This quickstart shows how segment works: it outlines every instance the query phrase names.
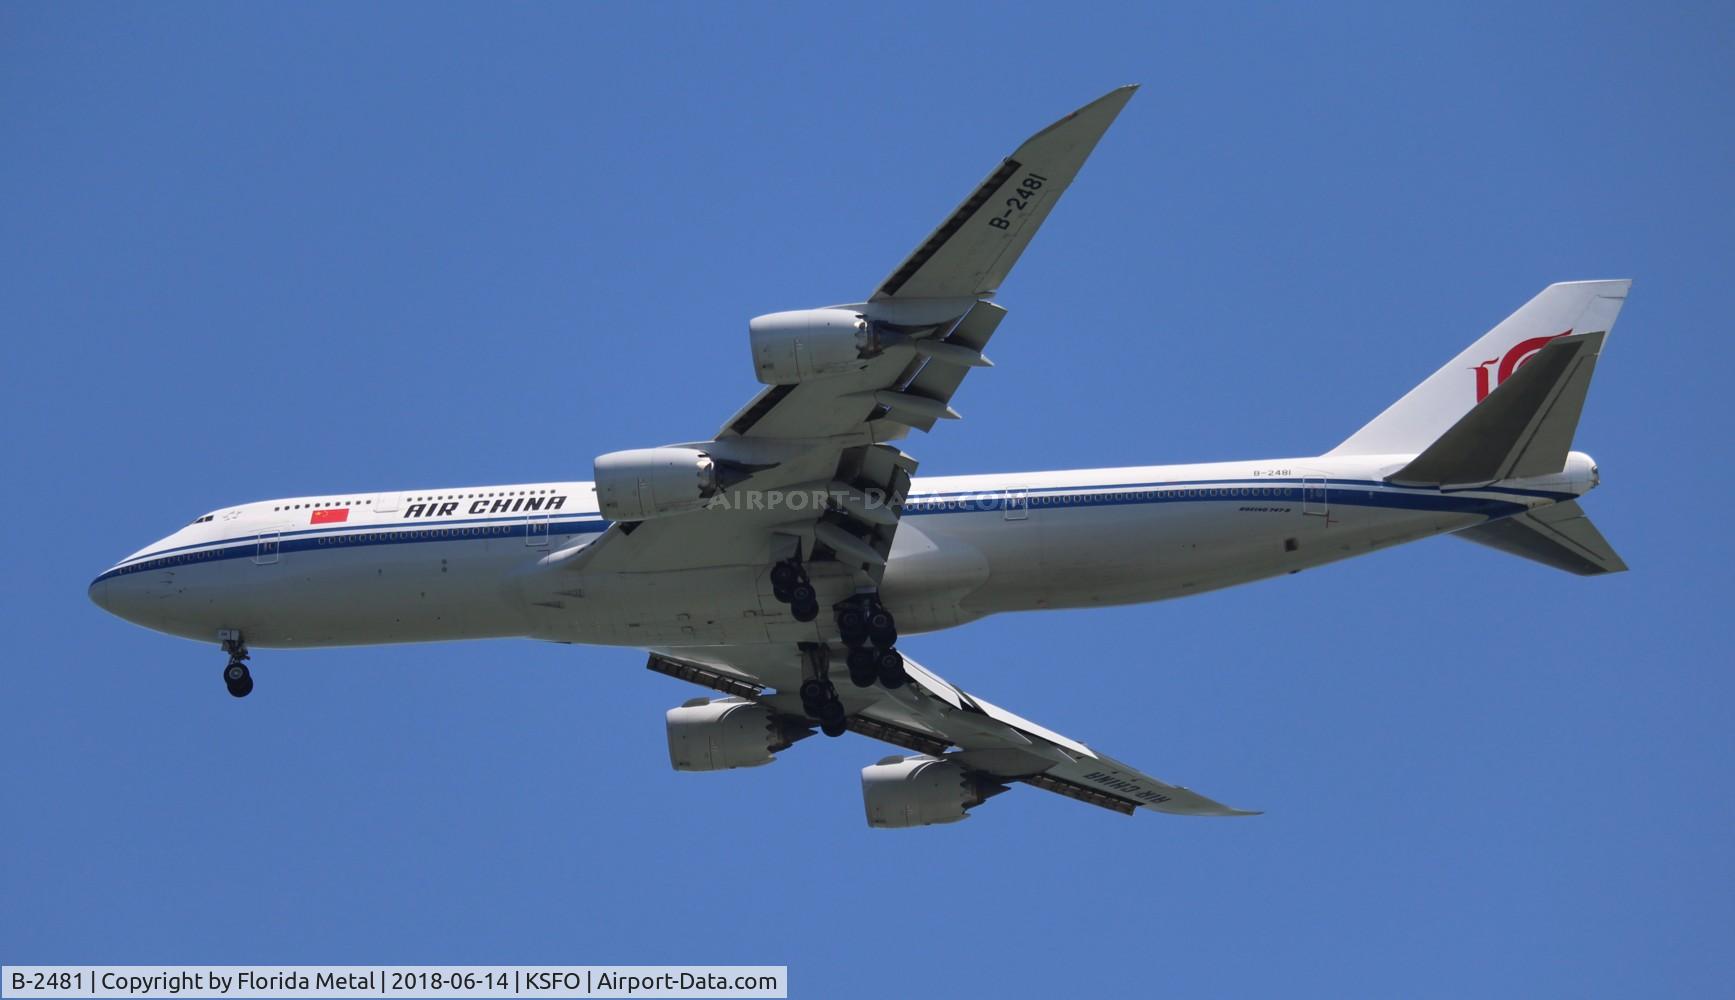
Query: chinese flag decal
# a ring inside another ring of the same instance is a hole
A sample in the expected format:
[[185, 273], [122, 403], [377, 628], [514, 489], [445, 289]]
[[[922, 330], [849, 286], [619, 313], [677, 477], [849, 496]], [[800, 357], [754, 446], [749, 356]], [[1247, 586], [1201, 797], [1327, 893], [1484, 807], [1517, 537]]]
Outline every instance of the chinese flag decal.
[[349, 508], [316, 509], [311, 513], [310, 524], [316, 524], [342, 523], [348, 520]]

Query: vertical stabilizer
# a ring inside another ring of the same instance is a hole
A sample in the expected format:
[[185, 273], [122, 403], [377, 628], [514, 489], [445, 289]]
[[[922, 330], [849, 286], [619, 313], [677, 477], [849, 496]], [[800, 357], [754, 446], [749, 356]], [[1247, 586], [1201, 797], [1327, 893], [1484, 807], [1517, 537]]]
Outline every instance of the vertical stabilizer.
[[1548, 287], [1328, 454], [1417, 454], [1431, 446], [1471, 410], [1554, 340], [1576, 334], [1606, 334], [1612, 327], [1631, 284], [1625, 279], [1558, 283]]
[[1397, 485], [1446, 488], [1471, 488], [1506, 480], [1554, 475], [1564, 471], [1604, 335], [1596, 332], [1553, 339], [1534, 357], [1405, 466], [1386, 478]]

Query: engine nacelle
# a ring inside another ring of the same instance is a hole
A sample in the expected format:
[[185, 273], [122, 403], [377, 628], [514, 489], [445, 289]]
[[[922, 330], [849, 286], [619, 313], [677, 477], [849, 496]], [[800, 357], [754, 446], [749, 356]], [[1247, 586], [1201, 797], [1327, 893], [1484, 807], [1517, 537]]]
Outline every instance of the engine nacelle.
[[718, 466], [709, 455], [695, 448], [679, 447], [663, 447], [613, 452], [598, 457], [594, 464], [595, 485], [600, 511], [610, 521], [637, 521], [694, 510], [704, 506], [721, 488]]
[[869, 827], [906, 828], [955, 822], [968, 818], [968, 810], [993, 795], [1005, 790], [1005, 786], [982, 778], [954, 762], [930, 756], [892, 756], [863, 769], [861, 773], [864, 800]]
[[677, 771], [707, 771], [760, 766], [772, 762], [774, 753], [787, 748], [794, 740], [811, 734], [811, 730], [796, 726], [794, 732], [763, 705], [736, 698], [712, 701], [700, 697], [666, 712], [667, 734], [671, 764]]
[[813, 309], [768, 314], [752, 319], [748, 325], [757, 380], [768, 385], [789, 385], [820, 377], [845, 373], [862, 368], [879, 350], [876, 333], [871, 324], [859, 313], [845, 309]]

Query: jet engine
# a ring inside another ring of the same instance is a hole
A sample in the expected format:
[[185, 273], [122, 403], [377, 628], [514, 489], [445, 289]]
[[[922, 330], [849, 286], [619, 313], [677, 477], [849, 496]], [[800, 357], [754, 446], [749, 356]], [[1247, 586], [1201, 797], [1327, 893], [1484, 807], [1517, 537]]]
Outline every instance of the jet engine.
[[595, 485], [600, 511], [610, 521], [637, 521], [694, 510], [704, 506], [722, 487], [717, 463], [703, 451], [686, 447], [661, 447], [613, 452], [598, 457], [594, 464]]
[[750, 341], [758, 381], [768, 385], [791, 385], [815, 378], [858, 370], [880, 351], [878, 332], [861, 314], [847, 309], [813, 309], [774, 313], [756, 317], [749, 322]]
[[776, 716], [765, 706], [735, 697], [713, 701], [698, 697], [666, 712], [667, 734], [671, 764], [677, 771], [707, 771], [760, 766], [771, 762], [776, 752], [786, 749], [796, 741], [812, 734], [812, 730], [798, 723]]
[[968, 810], [994, 795], [1006, 790], [1005, 786], [970, 771], [952, 761], [924, 755], [907, 757], [891, 756], [862, 770], [862, 787], [869, 827], [904, 828], [956, 822], [968, 818]]

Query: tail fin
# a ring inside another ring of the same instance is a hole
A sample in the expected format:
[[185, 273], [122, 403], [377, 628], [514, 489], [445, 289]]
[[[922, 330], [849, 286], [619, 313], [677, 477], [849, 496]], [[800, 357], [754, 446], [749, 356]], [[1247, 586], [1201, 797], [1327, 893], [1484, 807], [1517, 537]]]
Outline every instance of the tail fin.
[[1605, 333], [1601, 331], [1552, 339], [1514, 374], [1463, 416], [1409, 463], [1386, 478], [1402, 486], [1461, 488], [1484, 486], [1504, 480], [1555, 475], [1565, 470], [1574, 435]]
[[[1598, 334], [1589, 356], [1593, 359], [1604, 335], [1612, 328], [1631, 283], [1628, 279], [1558, 283], [1547, 288], [1329, 453], [1333, 455], [1418, 454], [1441, 439], [1467, 413], [1557, 338], [1579, 340], [1570, 334]], [[1572, 426], [1566, 427], [1569, 442]]]

